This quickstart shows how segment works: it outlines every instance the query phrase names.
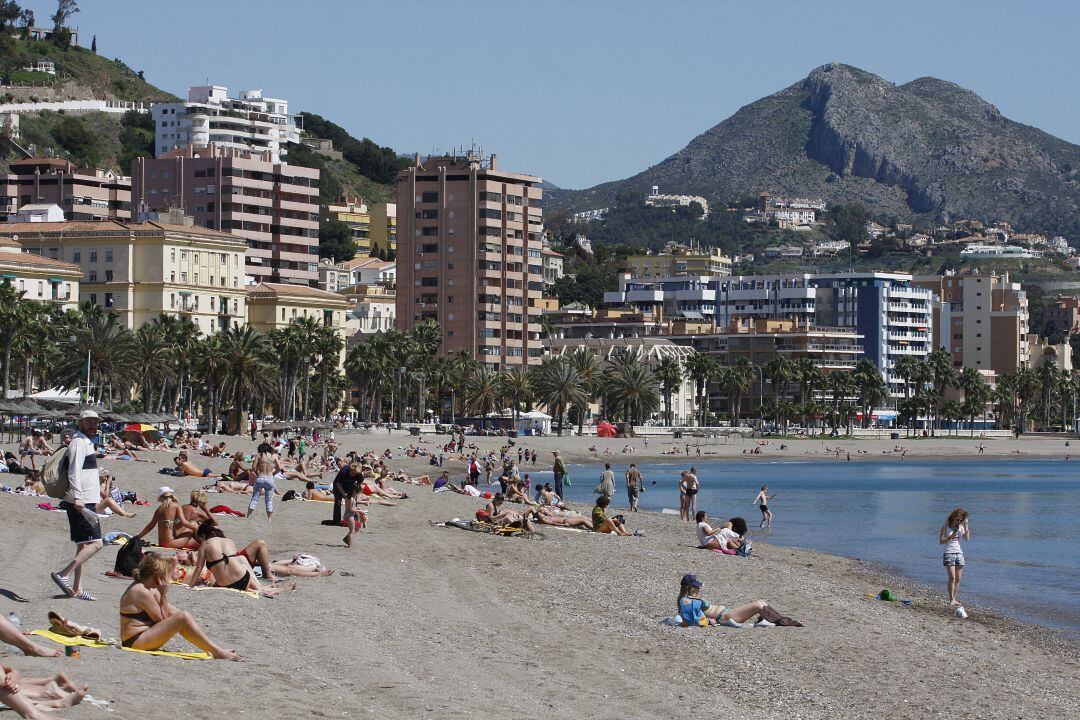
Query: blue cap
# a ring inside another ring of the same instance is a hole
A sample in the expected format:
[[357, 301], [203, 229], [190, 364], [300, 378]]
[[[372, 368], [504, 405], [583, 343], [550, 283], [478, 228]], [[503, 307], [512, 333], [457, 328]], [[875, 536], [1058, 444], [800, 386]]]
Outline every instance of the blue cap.
[[701, 588], [702, 584], [693, 574], [687, 574], [682, 577], [681, 584], [686, 585], [697, 588]]

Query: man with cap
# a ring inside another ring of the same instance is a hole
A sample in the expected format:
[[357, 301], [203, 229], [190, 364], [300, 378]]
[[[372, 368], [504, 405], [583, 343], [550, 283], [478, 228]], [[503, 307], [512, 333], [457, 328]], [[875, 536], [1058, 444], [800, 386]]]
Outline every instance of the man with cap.
[[99, 415], [94, 410], [85, 410], [78, 416], [77, 431], [66, 448], [68, 489], [59, 506], [67, 512], [71, 539], [76, 545], [76, 552], [73, 560], [59, 572], [51, 573], [51, 578], [66, 595], [78, 599], [92, 601], [97, 599], [82, 587], [82, 566], [103, 547], [100, 523], [97, 517], [97, 506], [100, 501], [100, 481], [96, 449], [91, 438], [98, 434]]

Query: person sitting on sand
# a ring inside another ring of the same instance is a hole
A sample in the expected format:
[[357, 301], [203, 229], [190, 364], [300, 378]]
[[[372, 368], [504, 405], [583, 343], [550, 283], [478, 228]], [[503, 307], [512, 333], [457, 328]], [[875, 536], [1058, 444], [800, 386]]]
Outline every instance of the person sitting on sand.
[[183, 476], [214, 478], [220, 477], [220, 474], [215, 473], [209, 468], [200, 469], [189, 462], [187, 453], [181, 452], [178, 456], [173, 459], [176, 466], [176, 471]]
[[101, 470], [100, 476], [102, 505], [121, 517], [130, 518], [135, 517], [136, 513], [125, 511], [122, 506], [123, 496], [119, 491], [114, 490], [113, 485], [113, 476], [109, 473]]
[[540, 501], [542, 505], [550, 507], [565, 508], [561, 498], [555, 493], [551, 483], [545, 483], [540, 494]]
[[19, 446], [19, 453], [21, 457], [30, 457], [31, 469], [36, 470], [36, 456], [49, 456], [54, 452], [53, 448], [49, 445], [40, 429], [34, 429], [31, 435], [26, 437]]
[[201, 451], [201, 455], [209, 457], [220, 457], [225, 453], [226, 445], [226, 441], [222, 441], [214, 445], [206, 448]]
[[476, 516], [478, 520], [486, 521], [501, 527], [512, 527], [532, 531], [533, 527], [528, 517], [519, 513], [502, 509], [505, 498], [502, 493], [496, 493], [482, 510], [477, 511]]
[[5, 615], [0, 614], [0, 643], [13, 646], [27, 656], [32, 657], [57, 657], [63, 654], [63, 650], [41, 646], [32, 641], [29, 636], [22, 634], [19, 629], [10, 622]]
[[735, 554], [742, 545], [747, 531], [745, 519], [737, 517], [720, 524], [715, 530], [709, 523], [706, 511], [698, 511], [695, 518], [697, 523], [697, 535], [700, 546], [706, 549], [719, 550], [727, 554]]
[[[204, 567], [212, 571], [216, 586], [236, 590], [255, 592], [270, 597], [295, 589], [295, 584], [285, 588], [262, 586], [254, 576], [248, 548], [238, 552], [235, 543], [224, 535], [223, 531], [210, 520], [199, 525], [195, 536], [201, 543], [195, 565], [195, 570], [188, 582], [189, 587], [194, 587], [196, 579]], [[272, 583], [276, 583], [268, 553], [263, 542], [260, 562], [266, 579]]]
[[9, 667], [0, 665], [0, 703], [14, 710], [23, 718], [42, 720], [52, 717], [51, 711], [79, 704], [87, 694], [89, 685], [78, 687], [62, 672], [47, 678], [35, 678], [23, 676], [17, 671]]
[[333, 502], [334, 498], [332, 493], [323, 491], [318, 489], [313, 481], [307, 481], [305, 489], [302, 498], [309, 501], [318, 501]]
[[180, 610], [168, 602], [169, 579], [172, 574], [172, 560], [155, 553], [146, 553], [133, 573], [134, 581], [122, 595], [119, 608], [121, 644], [125, 647], [140, 650], [159, 650], [176, 634], [218, 659], [241, 661], [241, 657], [233, 650], [223, 649], [210, 640], [190, 613]]
[[215, 522], [211, 513], [208, 507], [208, 494], [204, 489], [198, 488], [191, 491], [189, 503], [181, 508], [186, 520], [197, 527], [201, 523], [207, 521]]
[[171, 487], [165, 486], [159, 489], [158, 506], [149, 522], [135, 537], [141, 539], [157, 525], [158, 531], [158, 545], [162, 547], [196, 549], [199, 545], [193, 534], [198, 526], [185, 518], [184, 512]]
[[508, 502], [513, 502], [522, 503], [528, 505], [535, 505], [534, 501], [529, 497], [523, 482], [519, 480], [511, 483], [508, 489], [507, 498]]
[[677, 603], [677, 611], [683, 626], [696, 626], [725, 625], [731, 627], [741, 627], [755, 616], [759, 616], [759, 620], [754, 627], [775, 627], [774, 623], [770, 622], [760, 615], [768, 605], [764, 600], [758, 600], [736, 608], [728, 608], [710, 602], [699, 597], [702, 584], [695, 575], [687, 574], [682, 577]]
[[605, 495], [601, 495], [597, 498], [596, 505], [592, 511], [591, 516], [593, 531], [606, 534], [613, 533], [620, 536], [628, 536], [631, 534], [625, 528], [623, 524], [623, 520], [621, 516], [616, 516], [610, 519], [606, 517], [606, 508], [609, 506], [611, 498]]

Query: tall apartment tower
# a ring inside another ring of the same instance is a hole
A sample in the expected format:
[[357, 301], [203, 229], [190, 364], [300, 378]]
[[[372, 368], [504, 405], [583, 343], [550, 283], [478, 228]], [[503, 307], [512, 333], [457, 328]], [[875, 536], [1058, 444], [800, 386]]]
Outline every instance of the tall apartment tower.
[[203, 149], [189, 147], [171, 151], [156, 159], [136, 158], [132, 164], [132, 200], [136, 213], [180, 208], [200, 226], [229, 233], [245, 239], [248, 245], [245, 274], [260, 282], [276, 282], [316, 286], [318, 281], [319, 170], [273, 161], [270, 153], [258, 154], [212, 145]]
[[539, 300], [543, 289], [541, 178], [498, 170], [495, 154], [487, 162], [474, 152], [419, 159], [398, 174], [396, 187], [398, 217], [397, 292], [397, 328], [403, 331], [428, 320], [436, 321], [444, 330], [442, 353], [449, 355], [465, 350], [495, 371], [539, 363], [542, 353]]

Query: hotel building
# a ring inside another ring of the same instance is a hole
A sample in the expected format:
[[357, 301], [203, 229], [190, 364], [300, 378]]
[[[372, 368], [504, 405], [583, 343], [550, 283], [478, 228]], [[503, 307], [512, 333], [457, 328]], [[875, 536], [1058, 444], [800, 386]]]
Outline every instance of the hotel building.
[[496, 371], [539, 362], [543, 353], [539, 320], [543, 284], [541, 178], [498, 170], [495, 154], [487, 161], [472, 152], [462, 155], [430, 157], [398, 173], [396, 188], [399, 214], [397, 312], [397, 328], [404, 331], [426, 321], [436, 321], [444, 330], [443, 353], [449, 355], [465, 350]]

